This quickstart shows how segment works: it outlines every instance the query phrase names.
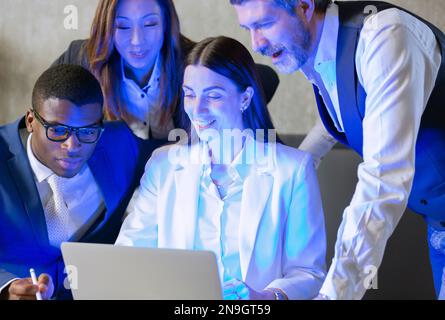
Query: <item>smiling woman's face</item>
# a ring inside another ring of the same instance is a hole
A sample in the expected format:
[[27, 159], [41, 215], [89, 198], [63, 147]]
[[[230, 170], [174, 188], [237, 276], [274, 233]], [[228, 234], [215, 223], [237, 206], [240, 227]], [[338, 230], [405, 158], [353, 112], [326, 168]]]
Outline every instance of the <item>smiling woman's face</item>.
[[127, 66], [133, 69], [147, 73], [152, 69], [163, 44], [164, 38], [164, 27], [161, 9], [156, 0], [121, 0], [117, 7], [114, 30], [114, 42], [116, 49], [124, 60]]
[[197, 132], [199, 136], [207, 129], [213, 129], [218, 131], [222, 134], [223, 129], [237, 129], [244, 130], [243, 119], [241, 109], [244, 106], [250, 104], [250, 99], [246, 92], [240, 92], [234, 82], [227, 78], [201, 65], [190, 65], [185, 68], [183, 87], [184, 93], [184, 108]]

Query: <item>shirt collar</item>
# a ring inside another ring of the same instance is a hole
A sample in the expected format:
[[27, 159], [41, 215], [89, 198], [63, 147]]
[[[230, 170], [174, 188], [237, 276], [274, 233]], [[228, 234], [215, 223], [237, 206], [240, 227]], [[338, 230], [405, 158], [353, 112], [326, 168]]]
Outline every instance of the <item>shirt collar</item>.
[[[269, 174], [275, 170], [276, 161], [277, 143], [272, 142], [266, 143], [257, 141], [253, 136], [248, 135], [242, 150], [235, 158], [230, 165], [236, 168], [242, 178], [245, 179], [249, 174], [251, 170], [255, 170], [261, 174]], [[210, 165], [210, 156], [208, 156], [208, 145], [204, 142], [199, 140], [189, 145], [182, 146], [189, 149], [184, 153], [186, 157], [180, 157], [177, 161], [177, 169], [181, 169], [191, 164], [201, 166], [203, 169], [202, 173], [207, 169], [207, 165]], [[246, 163], [241, 163], [241, 160], [245, 160]], [[247, 171], [242, 170], [247, 167]]]
[[[153, 71], [151, 76], [146, 86], [145, 86], [140, 90], [146, 91], [149, 89], [154, 88], [158, 86], [160, 80], [161, 70], [161, 58], [159, 53], [158, 55], [155, 62]], [[133, 82], [134, 84], [134, 81], [126, 77], [125, 72], [124, 58], [123, 60], [121, 57], [121, 66], [122, 78], [123, 82]]]
[[[233, 181], [243, 181], [247, 178], [250, 169], [250, 165], [243, 163], [243, 159], [247, 159], [246, 150], [252, 150], [252, 148], [247, 148], [246, 145], [252, 143], [252, 137], [247, 137], [244, 145], [240, 152], [236, 156], [232, 161], [228, 167], [228, 173], [232, 180]], [[211, 160], [209, 154], [209, 148], [207, 142], [200, 142], [200, 147], [202, 151], [201, 154], [207, 158], [203, 160], [203, 173], [205, 177], [210, 177], [211, 169]]]
[[41, 163], [35, 156], [32, 150], [31, 143], [32, 133], [28, 136], [27, 143], [27, 153], [31, 168], [34, 173], [38, 183], [40, 183], [47, 179], [47, 178], [53, 174], [54, 174], [53, 171]]
[[[313, 68], [317, 73], [321, 73], [322, 70], [326, 68], [326, 64], [336, 63], [336, 57], [338, 36], [339, 26], [339, 10], [337, 4], [333, 3], [327, 9], [324, 20], [322, 31], [319, 42], [315, 58], [312, 58], [313, 64]], [[313, 75], [304, 73], [307, 79], [311, 81], [314, 80]], [[307, 63], [311, 64], [311, 60]]]

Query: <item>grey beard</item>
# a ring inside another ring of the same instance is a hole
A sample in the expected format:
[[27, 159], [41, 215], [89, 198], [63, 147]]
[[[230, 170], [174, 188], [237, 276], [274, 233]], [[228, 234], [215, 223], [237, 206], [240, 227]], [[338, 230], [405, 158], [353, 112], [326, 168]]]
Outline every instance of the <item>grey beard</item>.
[[286, 73], [287, 74], [292, 73], [298, 70], [308, 61], [309, 55], [309, 48], [311, 47], [312, 37], [309, 31], [305, 28], [300, 21], [299, 29], [303, 30], [302, 35], [302, 41], [301, 45], [298, 45], [298, 41], [296, 37], [293, 46], [287, 50], [287, 57], [280, 63], [276, 65], [277, 69], [282, 73]]

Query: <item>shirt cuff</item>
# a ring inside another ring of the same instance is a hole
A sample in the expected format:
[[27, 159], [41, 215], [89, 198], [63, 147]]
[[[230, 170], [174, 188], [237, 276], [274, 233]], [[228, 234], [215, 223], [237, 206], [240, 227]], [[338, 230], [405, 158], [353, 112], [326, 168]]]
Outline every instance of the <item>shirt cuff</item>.
[[324, 282], [321, 288], [319, 293], [325, 296], [329, 297], [329, 299], [334, 300], [352, 299], [352, 297], [346, 297], [346, 294], [348, 282], [346, 279], [336, 276], [335, 274], [337, 270], [335, 269], [340, 269], [341, 271], [341, 266], [338, 266], [339, 262], [337, 258], [334, 258], [329, 269]]
[[356, 270], [361, 267], [350, 257], [345, 256], [333, 259], [325, 280], [320, 291], [320, 293], [325, 295], [334, 300], [358, 300], [362, 299], [367, 289], [363, 278]]
[[21, 278], [16, 278], [12, 279], [4, 284], [1, 288], [0, 286], [0, 296], [3, 292], [3, 290], [4, 290], [13, 282], [20, 279]]

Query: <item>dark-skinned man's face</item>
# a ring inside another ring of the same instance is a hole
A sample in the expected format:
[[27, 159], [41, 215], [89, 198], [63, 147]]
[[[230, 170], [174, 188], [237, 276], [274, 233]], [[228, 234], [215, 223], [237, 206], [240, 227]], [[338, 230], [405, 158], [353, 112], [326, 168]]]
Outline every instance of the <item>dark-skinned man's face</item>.
[[[77, 175], [91, 156], [95, 149], [97, 142], [89, 144], [80, 142], [74, 131], [65, 142], [55, 142], [48, 139], [46, 135], [46, 129], [38, 120], [33, 112], [29, 111], [26, 116], [26, 125], [29, 132], [32, 132], [31, 144], [33, 153], [38, 160], [60, 177], [70, 178]], [[73, 127], [84, 127], [98, 124], [102, 118], [102, 109], [100, 104], [86, 104], [79, 107], [68, 100], [54, 98], [50, 98], [43, 101], [37, 110], [41, 117], [50, 124], [60, 124]]]

